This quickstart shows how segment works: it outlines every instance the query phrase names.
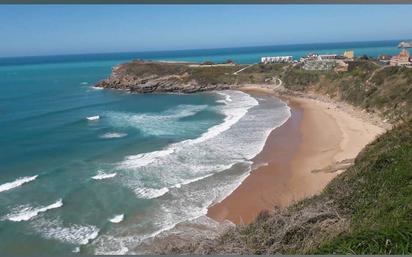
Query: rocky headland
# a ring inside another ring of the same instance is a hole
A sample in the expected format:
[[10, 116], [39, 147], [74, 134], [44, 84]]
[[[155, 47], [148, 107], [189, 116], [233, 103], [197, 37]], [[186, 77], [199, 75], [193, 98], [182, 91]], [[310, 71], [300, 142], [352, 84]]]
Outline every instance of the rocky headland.
[[[236, 65], [227, 66], [211, 65], [200, 65], [184, 63], [149, 62], [143, 61], [132, 61], [134, 62], [119, 65], [114, 67], [110, 77], [97, 83], [96, 87], [116, 89], [126, 90], [131, 92], [144, 93], [166, 92], [173, 93], [190, 93], [215, 90], [223, 90], [237, 87], [236, 84], [227, 84], [223, 79], [220, 83], [212, 78], [215, 76], [228, 75]], [[228, 74], [222, 74], [216, 68], [230, 69]]]

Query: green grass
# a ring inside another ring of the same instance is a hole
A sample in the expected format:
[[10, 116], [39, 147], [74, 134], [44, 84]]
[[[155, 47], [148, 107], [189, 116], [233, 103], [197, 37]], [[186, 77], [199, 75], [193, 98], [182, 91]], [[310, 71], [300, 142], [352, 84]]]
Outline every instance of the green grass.
[[319, 248], [311, 251], [311, 253], [365, 254], [412, 254], [412, 122], [409, 122], [385, 134], [364, 150], [357, 159], [355, 165], [331, 182], [323, 193], [333, 199], [339, 209], [350, 216], [350, 226], [348, 231], [336, 237]]
[[337, 238], [334, 242], [315, 251], [311, 252], [311, 254], [351, 254], [355, 255], [384, 254], [388, 255], [391, 254], [400, 254], [404, 255], [412, 253], [412, 233], [410, 228], [399, 227], [391, 230], [375, 230], [377, 231], [370, 230], [342, 236]]

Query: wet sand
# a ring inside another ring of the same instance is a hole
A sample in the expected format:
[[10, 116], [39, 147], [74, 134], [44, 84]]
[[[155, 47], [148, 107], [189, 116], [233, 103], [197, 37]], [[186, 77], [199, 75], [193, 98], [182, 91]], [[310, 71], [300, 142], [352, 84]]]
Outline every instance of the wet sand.
[[[261, 211], [281, 207], [285, 207], [294, 202], [321, 192], [330, 181], [344, 169], [337, 169], [333, 172], [325, 170], [343, 161], [351, 161], [361, 150], [367, 144], [372, 141], [379, 134], [385, 130], [351, 114], [333, 103], [328, 103], [301, 97], [288, 97], [284, 99], [291, 108], [291, 118], [284, 124], [271, 132], [261, 153], [256, 156], [253, 161], [259, 167], [252, 172], [233, 193], [220, 202], [210, 207], [207, 216], [219, 221], [229, 220], [236, 224], [249, 224]], [[253, 94], [270, 94], [268, 89], [246, 89], [246, 91]]]

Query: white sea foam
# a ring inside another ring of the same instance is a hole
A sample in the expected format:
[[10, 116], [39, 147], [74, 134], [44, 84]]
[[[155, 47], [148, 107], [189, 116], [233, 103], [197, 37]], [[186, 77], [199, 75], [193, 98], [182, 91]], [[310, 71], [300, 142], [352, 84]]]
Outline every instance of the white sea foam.
[[90, 116], [85, 118], [90, 121], [95, 121], [100, 119], [100, 116], [98, 115], [94, 116]]
[[121, 215], [117, 215], [110, 219], [109, 220], [110, 222], [115, 223], [121, 223], [119, 222], [123, 221], [124, 217], [124, 214], [119, 214]]
[[122, 133], [112, 132], [108, 132], [110, 133], [106, 133], [100, 136], [102, 138], [106, 139], [117, 138], [121, 138], [127, 136], [127, 133]]
[[89, 83], [87, 82], [82, 82], [79, 84], [83, 85], [87, 85]]
[[[250, 97], [243, 99], [245, 101], [230, 108], [224, 108], [222, 111], [225, 117], [223, 122], [210, 128], [204, 133], [199, 137], [195, 139], [190, 139], [177, 143], [171, 145], [165, 149], [156, 151], [129, 156], [125, 159], [127, 160], [121, 164], [121, 168], [136, 168], [148, 165], [158, 159], [162, 158], [175, 152], [183, 147], [188, 147], [188, 146], [201, 143], [214, 137], [231, 128], [235, 124], [246, 114], [248, 110], [254, 106], [258, 105], [258, 102], [254, 98]], [[228, 98], [231, 100], [226, 102], [232, 102], [230, 95]]]
[[218, 95], [224, 96], [225, 99], [223, 100], [226, 102], [232, 102], [232, 99], [229, 94], [221, 92], [217, 92], [217, 94], [220, 94]]
[[80, 247], [76, 247], [71, 251], [74, 253], [79, 253], [80, 251]]
[[179, 133], [180, 130], [187, 128], [187, 124], [178, 122], [180, 119], [192, 116], [207, 108], [207, 105], [180, 105], [170, 110], [167, 110], [163, 112], [150, 114], [150, 113], [139, 114], [120, 112], [107, 112], [105, 116], [112, 126], [121, 128], [126, 127], [130, 127], [139, 129], [142, 132], [147, 135], [168, 135], [172, 133]]
[[77, 245], [84, 245], [88, 244], [92, 240], [98, 237], [99, 230], [96, 226], [90, 225], [82, 225], [74, 224], [64, 225], [62, 221], [57, 219], [53, 220], [39, 219], [31, 225], [43, 238], [49, 239], [53, 239], [72, 244]]
[[62, 198], [56, 202], [47, 206], [42, 207], [34, 208], [30, 206], [26, 205], [21, 206], [17, 208], [11, 213], [2, 218], [4, 220], [9, 220], [15, 222], [26, 221], [31, 219], [36, 216], [40, 213], [45, 212], [49, 210], [58, 208], [62, 206], [63, 206]]
[[99, 170], [97, 174], [98, 175], [93, 176], [92, 179], [97, 180], [101, 180], [115, 177], [118, 174], [116, 173], [105, 173], [101, 170]]
[[179, 188], [181, 188], [182, 185], [187, 185], [194, 182], [199, 181], [208, 177], [212, 176], [214, 174], [210, 173], [212, 174], [208, 174], [204, 176], [198, 177], [192, 179], [188, 179], [184, 180], [181, 182], [175, 185], [174, 187]]
[[7, 191], [20, 186], [24, 184], [35, 180], [38, 176], [39, 175], [34, 175], [36, 176], [24, 177], [19, 178], [12, 182], [10, 182], [0, 185], [0, 192]]
[[159, 189], [151, 188], [136, 188], [134, 191], [139, 198], [150, 199], [158, 198], [159, 197], [169, 192], [169, 189], [166, 187], [164, 187]]
[[168, 148], [168, 149], [150, 152], [151, 153], [144, 153], [130, 156], [126, 157], [127, 162], [123, 162], [124, 167], [123, 165], [121, 168], [136, 168], [145, 166], [153, 162], [157, 159], [168, 155], [174, 152], [174, 148]]

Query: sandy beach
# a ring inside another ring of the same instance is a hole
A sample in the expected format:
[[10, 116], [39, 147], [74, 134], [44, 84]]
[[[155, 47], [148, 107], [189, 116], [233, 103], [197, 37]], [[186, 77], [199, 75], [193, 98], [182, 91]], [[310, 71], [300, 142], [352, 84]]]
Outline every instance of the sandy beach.
[[[253, 160], [259, 167], [252, 172], [235, 191], [222, 201], [210, 207], [208, 211], [208, 216], [218, 221], [229, 220], [236, 224], [249, 224], [262, 210], [269, 210], [275, 207], [285, 207], [294, 202], [321, 192], [329, 182], [351, 164], [358, 153], [378, 135], [386, 130], [374, 124], [352, 108], [335, 103], [302, 97], [282, 97], [291, 108], [291, 118], [282, 126], [272, 131], [266, 142], [264, 149]], [[252, 94], [264, 94], [270, 96], [272, 91], [268, 89], [256, 88], [248, 88], [244, 90]]]

